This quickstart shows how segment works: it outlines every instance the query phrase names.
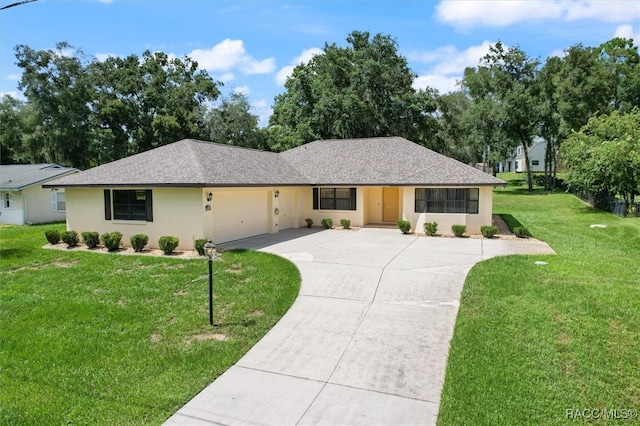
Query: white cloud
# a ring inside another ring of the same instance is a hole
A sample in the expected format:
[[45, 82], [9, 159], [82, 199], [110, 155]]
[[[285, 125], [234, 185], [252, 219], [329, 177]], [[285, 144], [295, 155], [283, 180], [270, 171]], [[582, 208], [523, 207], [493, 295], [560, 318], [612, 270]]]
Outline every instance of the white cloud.
[[19, 74], [10, 74], [5, 76], [5, 79], [9, 80], [18, 81], [21, 79], [21, 75]]
[[250, 94], [251, 92], [249, 86], [244, 85], [242, 86], [238, 86], [233, 88], [233, 92], [236, 93], [241, 94], [246, 96]]
[[632, 38], [636, 47], [640, 42], [640, 28], [638, 32], [634, 32], [632, 25], [620, 25], [615, 29], [614, 37], [619, 37], [629, 39], [627, 38]]
[[96, 59], [100, 62], [104, 62], [105, 61], [110, 57], [112, 57], [117, 58], [119, 55], [112, 53], [98, 53], [94, 55]]
[[268, 121], [273, 112], [271, 105], [264, 99], [260, 99], [250, 103], [256, 115], [259, 117], [259, 126], [263, 127], [268, 125]]
[[435, 15], [439, 21], [461, 28], [482, 27], [504, 27], [523, 22], [536, 22], [544, 20], [554, 20], [573, 21], [583, 19], [593, 19], [610, 22], [623, 22], [640, 17], [640, 9], [634, 1], [617, 0], [607, 1], [543, 1], [537, 0], [527, 1], [487, 0], [479, 1], [473, 0], [443, 1], [436, 6]]
[[566, 2], [566, 20], [571, 21], [583, 19], [595, 19], [608, 22], [623, 22], [639, 18], [640, 16], [640, 7], [636, 1], [630, 1], [578, 1]]
[[269, 58], [261, 61], [250, 60], [240, 63], [240, 69], [246, 74], [267, 74], [273, 72], [275, 69], [275, 58]]
[[0, 92], [0, 99], [1, 99], [5, 96], [11, 96], [12, 98], [24, 101], [26, 100], [25, 96], [20, 92], [16, 91], [4, 91]]
[[252, 56], [247, 54], [242, 40], [236, 40], [226, 39], [209, 49], [205, 50], [201, 49], [196, 49], [186, 55], [198, 62], [200, 68], [210, 71], [219, 71], [228, 72], [235, 68], [246, 74], [264, 74], [273, 72], [275, 68], [275, 60], [271, 58], [260, 60], [256, 60]]
[[462, 79], [462, 76], [454, 76], [450, 77], [439, 75], [428, 74], [426, 75], [418, 76], [413, 83], [413, 88], [417, 90], [421, 89], [432, 88], [437, 89], [440, 94], [443, 94], [459, 90], [458, 82]]
[[460, 51], [454, 46], [443, 46], [433, 51], [413, 53], [408, 56], [414, 62], [430, 64], [432, 65], [422, 74], [414, 80], [414, 88], [419, 89], [423, 89], [428, 86], [437, 89], [441, 93], [447, 93], [453, 91], [458, 90], [457, 82], [462, 79], [465, 68], [470, 67], [476, 67], [482, 57], [489, 53], [489, 49], [495, 43], [485, 40], [480, 45], [468, 47], [466, 50]]
[[228, 72], [230, 73], [224, 73], [218, 77], [217, 76], [217, 80], [223, 83], [226, 83], [235, 79], [235, 77], [234, 73]]
[[303, 63], [306, 64], [315, 56], [323, 53], [322, 49], [315, 47], [308, 49], [304, 49], [299, 56], [293, 59], [290, 64], [280, 69], [275, 78], [277, 83], [280, 85], [284, 85], [288, 77], [292, 74], [295, 67], [296, 66]]

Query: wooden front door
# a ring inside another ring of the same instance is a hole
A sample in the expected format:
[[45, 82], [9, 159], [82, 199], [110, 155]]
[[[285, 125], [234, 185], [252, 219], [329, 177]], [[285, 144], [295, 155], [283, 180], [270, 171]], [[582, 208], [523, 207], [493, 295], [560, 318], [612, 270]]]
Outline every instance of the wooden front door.
[[395, 187], [384, 187], [383, 190], [383, 215], [382, 213], [383, 222], [395, 222], [398, 220], [399, 206], [399, 188]]

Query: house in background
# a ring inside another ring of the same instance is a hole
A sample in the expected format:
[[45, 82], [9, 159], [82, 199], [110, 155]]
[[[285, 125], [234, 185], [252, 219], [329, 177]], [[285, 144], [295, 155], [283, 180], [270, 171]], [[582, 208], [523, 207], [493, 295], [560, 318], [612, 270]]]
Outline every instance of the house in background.
[[56, 164], [30, 164], [28, 165], [0, 165], [0, 223], [18, 225], [65, 221], [66, 213], [65, 192], [63, 188], [54, 188], [47, 189], [41, 188], [43, 184], [58, 178], [78, 172], [80, 170], [60, 166]]
[[352, 226], [383, 223], [395, 224], [398, 219], [410, 220], [413, 229], [421, 233], [424, 222], [438, 221], [440, 232], [447, 233], [453, 224], [465, 224], [469, 233], [480, 233], [480, 226], [492, 224], [492, 188], [506, 184], [501, 180], [400, 137], [337, 140], [318, 140], [281, 153], [276, 153], [187, 139], [103, 165], [48, 183], [45, 187], [66, 188], [67, 228], [74, 231], [123, 232], [123, 242], [128, 243], [131, 235], [141, 233], [149, 236], [149, 247], [157, 247], [157, 240], [164, 235], [178, 236], [181, 249], [192, 249], [195, 238], [210, 238], [219, 243], [306, 226], [306, 217], [318, 224], [325, 218], [331, 218], [336, 225], [343, 219], [349, 219]]
[[[517, 172], [519, 173], [527, 171], [523, 146], [519, 146], [513, 150], [511, 154], [507, 159], [500, 162], [498, 166], [498, 170], [500, 173], [505, 172]], [[534, 139], [533, 145], [529, 149], [528, 153], [531, 171], [534, 172], [544, 172], [545, 157], [547, 142], [543, 139]]]

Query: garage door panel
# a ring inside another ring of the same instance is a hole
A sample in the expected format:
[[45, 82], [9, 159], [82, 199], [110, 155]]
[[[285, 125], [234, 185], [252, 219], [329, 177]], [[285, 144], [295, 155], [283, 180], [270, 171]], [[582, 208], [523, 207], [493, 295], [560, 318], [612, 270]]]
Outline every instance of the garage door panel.
[[268, 193], [265, 191], [253, 191], [249, 192], [239, 192], [219, 193], [214, 196], [213, 204], [214, 236], [215, 243], [220, 243], [235, 240], [252, 236], [264, 234], [269, 232], [268, 213]]

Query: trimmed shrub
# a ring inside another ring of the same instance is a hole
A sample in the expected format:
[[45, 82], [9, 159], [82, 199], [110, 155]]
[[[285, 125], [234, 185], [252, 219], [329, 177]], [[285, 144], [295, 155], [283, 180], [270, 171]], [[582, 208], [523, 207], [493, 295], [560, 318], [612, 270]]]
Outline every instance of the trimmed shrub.
[[143, 234], [136, 234], [130, 237], [131, 246], [135, 249], [133, 250], [136, 252], [142, 252], [142, 251], [147, 244], [149, 239], [147, 235]]
[[205, 238], [201, 239], [196, 239], [194, 243], [194, 247], [200, 256], [204, 256], [205, 255], [204, 246], [207, 243], [208, 239], [203, 239]]
[[452, 225], [451, 229], [453, 233], [456, 237], [462, 237], [463, 235], [466, 231], [466, 225], [455, 224], [453, 225]]
[[485, 226], [481, 226], [481, 232], [483, 237], [488, 238], [492, 238], [496, 235], [498, 230], [496, 226], [484, 225]]
[[410, 222], [406, 220], [398, 220], [396, 223], [398, 227], [404, 235], [410, 232], [411, 226]]
[[522, 227], [515, 227], [513, 230], [514, 235], [515, 235], [519, 238], [523, 238], [530, 237], [531, 235], [527, 229], [528, 228]]
[[121, 242], [122, 238], [122, 233], [118, 232], [119, 231], [115, 231], [110, 233], [105, 233], [101, 235], [101, 239], [104, 246], [110, 251], [117, 251], [120, 247]]
[[61, 234], [61, 240], [65, 243], [70, 247], [74, 247], [78, 245], [79, 241], [79, 237], [76, 231], [66, 231]]
[[424, 225], [424, 230], [426, 235], [428, 236], [432, 236], [436, 235], [437, 230], [438, 226], [437, 222], [433, 221], [435, 222], [425, 222]]
[[307, 225], [307, 228], [311, 228], [312, 227], [314, 222], [313, 221], [311, 218], [306, 218], [305, 221]]
[[328, 229], [332, 228], [333, 224], [333, 222], [331, 218], [323, 218], [321, 222], [322, 226], [326, 229]]
[[350, 227], [350, 220], [348, 219], [342, 219], [340, 220], [341, 226], [345, 229], [349, 229]]
[[45, 236], [48, 242], [53, 245], [58, 244], [60, 241], [60, 234], [58, 230], [52, 229], [53, 230], [49, 230], [45, 231]]
[[98, 245], [100, 240], [99, 237], [99, 233], [94, 231], [88, 231], [86, 232], [82, 232], [81, 235], [84, 242], [90, 250], [91, 249], [95, 249]]
[[166, 255], [171, 255], [179, 244], [179, 240], [177, 237], [169, 236], [161, 236], [158, 242], [160, 248], [164, 253]]

